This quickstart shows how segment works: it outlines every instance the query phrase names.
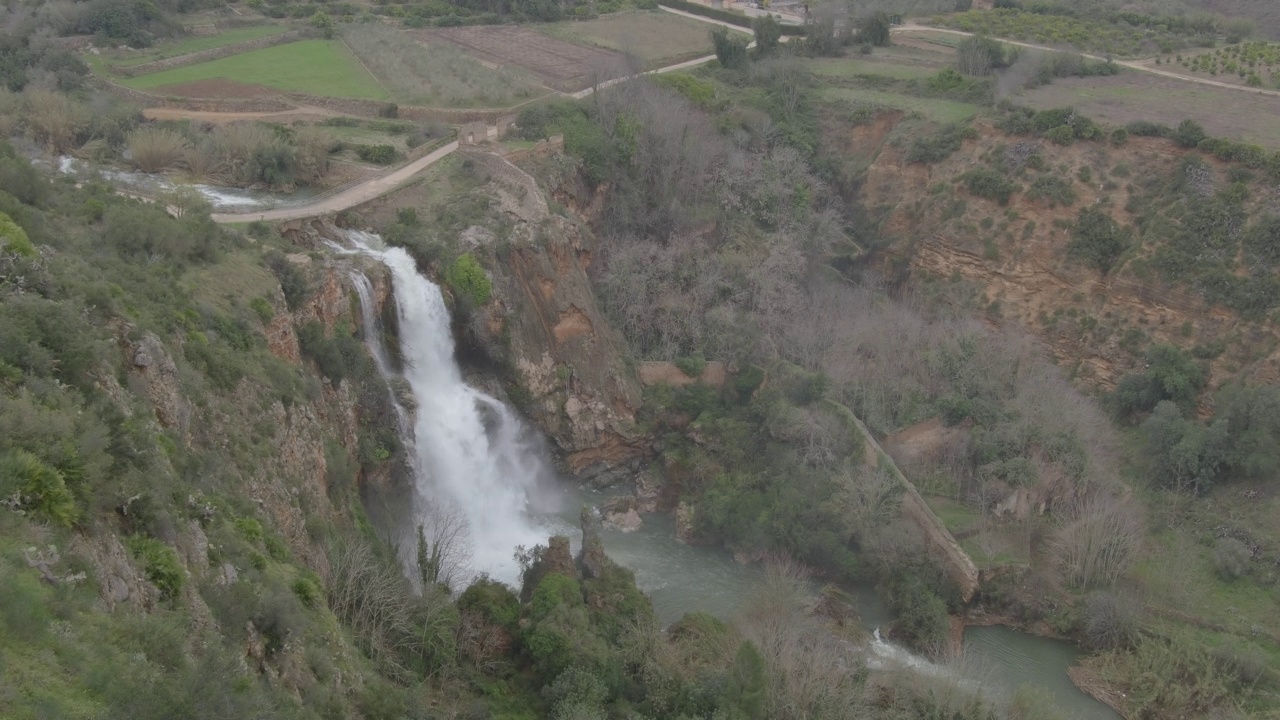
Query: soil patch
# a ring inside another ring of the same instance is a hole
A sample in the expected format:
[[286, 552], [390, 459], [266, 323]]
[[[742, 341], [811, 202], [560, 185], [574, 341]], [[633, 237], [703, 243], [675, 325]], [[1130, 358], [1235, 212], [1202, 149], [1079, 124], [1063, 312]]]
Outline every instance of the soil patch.
[[196, 98], [238, 98], [274, 96], [280, 94], [276, 90], [258, 85], [242, 83], [224, 79], [214, 78], [157, 87], [154, 91], [160, 94]]
[[531, 29], [511, 26], [466, 26], [460, 27], [417, 30], [417, 36], [424, 42], [450, 42], [482, 62], [524, 68], [548, 85], [563, 91], [580, 89], [587, 86], [594, 80], [625, 74], [625, 63], [622, 55], [602, 49], [581, 46], [553, 38]]
[[1022, 102], [1036, 109], [1070, 106], [1099, 121], [1114, 125], [1123, 125], [1140, 119], [1175, 126], [1187, 117], [1200, 122], [1212, 136], [1259, 144], [1272, 150], [1280, 149], [1280, 97], [1211, 86], [1138, 72], [1124, 72], [1116, 76], [1064, 79], [1025, 93]]

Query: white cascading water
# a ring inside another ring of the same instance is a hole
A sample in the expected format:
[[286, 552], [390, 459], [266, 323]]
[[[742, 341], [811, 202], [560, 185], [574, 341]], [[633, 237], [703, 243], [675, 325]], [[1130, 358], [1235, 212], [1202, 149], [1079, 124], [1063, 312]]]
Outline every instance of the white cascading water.
[[[450, 316], [439, 288], [418, 272], [415, 262], [402, 248], [385, 248], [377, 235], [355, 231], [345, 231], [353, 249], [341, 249], [375, 258], [391, 270], [398, 315], [404, 378], [410, 386], [416, 407], [411, 435], [404, 432], [415, 475], [414, 516], [419, 523], [430, 523], [433, 515], [452, 508], [462, 515], [466, 528], [469, 569], [509, 583], [518, 583], [519, 567], [513, 556], [514, 548], [545, 542], [550, 530], [532, 517], [534, 495], [548, 470], [537, 447], [519, 417], [499, 401], [466, 385], [455, 361]], [[373, 346], [380, 345], [368, 281], [355, 281]], [[394, 371], [380, 346], [373, 352], [379, 371], [390, 377]]]

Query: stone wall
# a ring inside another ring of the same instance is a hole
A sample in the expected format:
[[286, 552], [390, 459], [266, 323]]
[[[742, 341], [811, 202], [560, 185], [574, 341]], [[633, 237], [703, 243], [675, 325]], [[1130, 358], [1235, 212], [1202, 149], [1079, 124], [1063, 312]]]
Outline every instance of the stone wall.
[[868, 465], [886, 468], [901, 482], [905, 490], [902, 508], [903, 515], [915, 522], [924, 535], [928, 551], [943, 564], [949, 576], [959, 589], [965, 602], [970, 602], [980, 587], [980, 576], [975, 564], [927, 503], [914, 486], [898, 468], [889, 454], [884, 451], [861, 421], [855, 419], [857, 426], [863, 435], [866, 448], [863, 461]]
[[463, 125], [458, 128], [457, 134], [458, 140], [460, 145], [472, 145], [487, 142], [489, 126], [485, 121], [475, 121]]
[[127, 77], [134, 77], [218, 59], [241, 53], [296, 41], [315, 34], [307, 31], [294, 30], [275, 35], [258, 38], [211, 49], [127, 67], [113, 67], [113, 71]]

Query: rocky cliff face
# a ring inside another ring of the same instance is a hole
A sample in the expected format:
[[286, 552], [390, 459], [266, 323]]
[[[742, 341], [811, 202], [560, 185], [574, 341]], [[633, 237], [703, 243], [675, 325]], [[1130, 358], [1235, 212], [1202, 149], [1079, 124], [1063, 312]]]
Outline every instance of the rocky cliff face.
[[[1138, 218], [1131, 201], [1158, 180], [1173, 177], [1187, 153], [1166, 139], [1132, 137], [1122, 148], [1102, 142], [1079, 142], [1066, 148], [1043, 140], [1009, 136], [989, 125], [977, 124], [978, 136], [945, 161], [935, 165], [906, 162], [907, 138], [885, 140], [897, 118], [889, 114], [874, 123], [852, 130], [844, 140], [845, 151], [871, 158], [862, 188], [864, 204], [879, 218], [884, 245], [874, 259], [887, 274], [916, 285], [937, 281], [961, 281], [973, 288], [991, 323], [1017, 323], [1039, 336], [1056, 358], [1086, 384], [1109, 390], [1121, 376], [1143, 367], [1143, 350], [1153, 343], [1226, 348], [1211, 361], [1212, 385], [1241, 374], [1259, 383], [1280, 380], [1280, 336], [1272, 323], [1245, 320], [1229, 309], [1211, 305], [1187, 284], [1169, 284], [1145, 261], [1160, 238], [1148, 238], [1110, 273], [1103, 273], [1068, 256], [1071, 228], [1081, 208], [1099, 207], [1122, 226], [1132, 226]], [[1006, 205], [967, 193], [960, 177], [974, 168], [1032, 153], [1039, 155], [1048, 171], [1065, 180], [1075, 198], [1070, 204], [1035, 196], [1026, 180]], [[1204, 155], [1214, 187], [1227, 187], [1234, 176], [1231, 166]]]

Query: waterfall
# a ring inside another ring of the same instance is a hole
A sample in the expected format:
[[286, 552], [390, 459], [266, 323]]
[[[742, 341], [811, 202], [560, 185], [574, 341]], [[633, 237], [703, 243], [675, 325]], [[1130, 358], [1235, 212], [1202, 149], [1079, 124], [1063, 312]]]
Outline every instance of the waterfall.
[[[449, 314], [440, 289], [417, 271], [415, 262], [402, 248], [383, 248], [380, 236], [351, 230], [345, 233], [355, 252], [378, 260], [391, 271], [398, 314], [403, 371], [416, 405], [411, 433], [406, 422], [403, 434], [415, 478], [412, 513], [416, 524], [426, 524], [429, 539], [433, 528], [447, 534], [464, 527], [468, 570], [486, 573], [504, 582], [518, 583], [519, 568], [513, 556], [514, 548], [544, 542], [551, 529], [533, 518], [540, 481], [550, 475], [535, 437], [518, 417], [501, 402], [466, 385], [455, 361]], [[367, 279], [354, 280], [370, 336], [376, 335], [377, 325]], [[379, 339], [366, 336], [379, 371], [392, 378], [393, 370]]]
[[391, 382], [395, 375], [383, 341], [383, 333], [380, 321], [376, 314], [372, 287], [367, 277], [361, 272], [352, 270], [349, 276], [359, 298], [364, 332], [364, 342], [373, 360], [380, 377], [387, 381], [389, 400], [396, 414], [399, 434], [403, 442], [410, 444], [413, 434], [409, 414], [399, 399]]

